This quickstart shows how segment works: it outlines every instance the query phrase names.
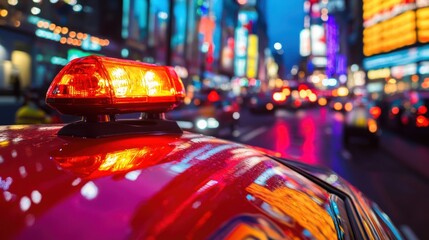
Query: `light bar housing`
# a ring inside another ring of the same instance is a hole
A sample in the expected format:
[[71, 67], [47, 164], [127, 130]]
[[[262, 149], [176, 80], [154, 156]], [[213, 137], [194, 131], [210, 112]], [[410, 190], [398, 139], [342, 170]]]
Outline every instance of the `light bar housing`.
[[183, 83], [172, 67], [154, 65], [135, 61], [97, 56], [89, 56], [73, 60], [62, 69], [54, 79], [50, 86], [46, 95], [46, 103], [51, 107], [64, 114], [83, 116], [106, 115], [136, 112], [163, 113], [177, 106], [185, 98], [185, 91]]

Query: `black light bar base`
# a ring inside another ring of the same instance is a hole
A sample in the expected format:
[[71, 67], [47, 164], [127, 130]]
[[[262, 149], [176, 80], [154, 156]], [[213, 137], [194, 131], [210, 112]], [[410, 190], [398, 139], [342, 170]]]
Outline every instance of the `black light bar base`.
[[92, 122], [80, 121], [68, 124], [58, 131], [58, 136], [67, 136], [91, 138], [99, 138], [113, 136], [133, 134], [165, 135], [170, 134], [177, 134], [181, 135], [183, 132], [182, 130], [175, 121], [171, 121], [160, 119], [147, 119], [143, 120], [127, 120], [104, 122]]

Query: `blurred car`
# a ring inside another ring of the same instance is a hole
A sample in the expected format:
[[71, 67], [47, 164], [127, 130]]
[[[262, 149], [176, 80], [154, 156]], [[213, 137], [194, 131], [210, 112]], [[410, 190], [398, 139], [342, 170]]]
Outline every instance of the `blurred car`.
[[268, 91], [262, 92], [255, 93], [251, 95], [248, 106], [251, 113], [256, 113], [254, 114], [263, 113], [273, 113], [275, 112], [275, 108], [272, 91]]
[[282, 88], [273, 92], [273, 100], [275, 101], [275, 105], [281, 108], [291, 109], [294, 110], [308, 107], [317, 105], [317, 101], [318, 99], [316, 91], [314, 88], [310, 88], [307, 84], [294, 84], [289, 86], [282, 87]]
[[406, 99], [405, 95], [402, 93], [398, 94], [396, 94], [388, 97], [383, 101], [385, 101], [387, 106], [385, 116], [386, 114], [385, 121], [382, 123], [384, 124], [390, 129], [397, 131], [401, 130], [403, 126], [401, 119], [402, 115], [404, 111], [404, 106]]
[[335, 97], [331, 99], [329, 103], [329, 108], [335, 111], [342, 112], [347, 112], [352, 110], [353, 106], [353, 104], [348, 97]]
[[366, 140], [373, 146], [377, 146], [379, 142], [380, 129], [377, 120], [381, 113], [381, 109], [377, 106], [360, 98], [361, 99], [354, 100], [351, 108], [346, 114], [344, 123], [343, 128], [343, 140], [345, 144], [349, 144], [352, 138], [358, 138]]
[[[21, 125], [0, 127], [2, 135], [0, 147], [0, 185], [2, 193], [0, 200], [0, 236], [4, 239], [372, 239], [403, 239], [388, 217], [377, 205], [332, 171], [280, 158], [279, 154], [258, 148], [184, 131], [173, 121], [164, 120], [163, 113], [172, 109], [185, 97], [184, 88], [175, 72], [170, 68], [123, 60], [96, 56], [89, 56], [71, 61], [55, 78], [47, 93], [46, 102], [61, 113], [83, 116], [83, 120], [65, 125]], [[142, 118], [131, 120], [116, 120], [116, 113], [142, 112]]]
[[225, 92], [214, 89], [206, 89], [199, 92], [195, 93], [190, 101], [181, 105], [174, 110], [167, 113], [166, 114], [167, 119], [176, 120], [181, 127], [190, 131], [211, 135], [222, 136], [232, 135], [238, 124], [240, 116], [239, 104]]
[[429, 133], [429, 115], [428, 111], [429, 105], [429, 92], [415, 91], [409, 93], [409, 97], [404, 101], [403, 106], [403, 111], [400, 116], [402, 128], [403, 132], [409, 135], [419, 137], [427, 137]]

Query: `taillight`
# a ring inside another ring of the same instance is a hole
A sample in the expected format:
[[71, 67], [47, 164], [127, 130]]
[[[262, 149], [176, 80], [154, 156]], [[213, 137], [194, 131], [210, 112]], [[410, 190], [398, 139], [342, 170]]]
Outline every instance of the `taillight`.
[[286, 95], [282, 92], [274, 92], [272, 97], [274, 101], [279, 102], [285, 101], [286, 99]]
[[417, 113], [421, 115], [428, 113], [427, 112], [427, 107], [423, 105], [419, 107], [418, 106]]
[[427, 118], [424, 116], [421, 115], [417, 117], [416, 120], [416, 126], [419, 127], [427, 127], [429, 126], [429, 122], [428, 118]]
[[374, 119], [377, 119], [381, 114], [381, 108], [377, 106], [373, 106], [375, 107], [371, 107], [369, 111], [370, 111], [370, 113]]
[[220, 100], [220, 97], [218, 93], [214, 90], [212, 90], [208, 95], [208, 100], [211, 102], [216, 102]]

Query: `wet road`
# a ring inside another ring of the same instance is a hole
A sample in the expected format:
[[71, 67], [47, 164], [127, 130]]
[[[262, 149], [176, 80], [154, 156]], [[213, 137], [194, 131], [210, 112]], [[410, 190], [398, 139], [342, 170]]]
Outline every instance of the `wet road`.
[[[382, 209], [388, 214], [406, 237], [412, 239], [416, 236], [420, 239], [429, 239], [429, 230], [425, 227], [429, 219], [429, 180], [427, 176], [403, 163], [409, 159], [401, 159], [405, 155], [399, 156], [385, 149], [387, 148], [404, 149], [400, 144], [395, 142], [396, 145], [382, 147], [383, 141], [378, 148], [370, 145], [364, 140], [360, 141], [356, 139], [349, 146], [345, 147], [342, 141], [342, 127], [344, 118], [343, 114], [331, 111], [325, 108], [315, 108], [291, 112], [281, 110], [272, 115], [252, 115], [246, 111], [242, 111], [239, 130], [233, 140], [248, 144], [270, 149], [290, 157], [309, 164], [327, 166], [335, 171], [363, 192], [370, 198], [379, 204]], [[413, 149], [428, 148], [424, 146], [413, 143]]]

